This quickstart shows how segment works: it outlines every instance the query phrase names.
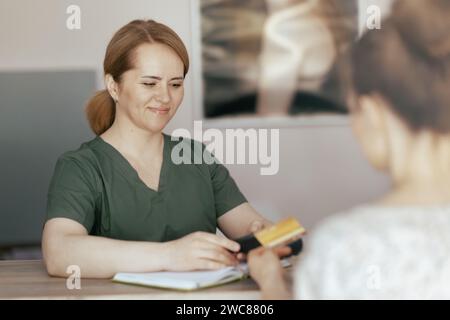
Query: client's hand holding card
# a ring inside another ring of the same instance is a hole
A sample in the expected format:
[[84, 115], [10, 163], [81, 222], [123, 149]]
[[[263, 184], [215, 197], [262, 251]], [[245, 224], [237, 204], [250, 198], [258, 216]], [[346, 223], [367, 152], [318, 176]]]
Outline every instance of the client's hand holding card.
[[306, 231], [302, 225], [294, 218], [287, 218], [272, 226], [235, 240], [235, 241], [239, 243], [241, 247], [241, 252], [247, 253], [251, 250], [261, 246], [268, 248], [272, 248], [280, 246], [288, 246], [292, 249], [292, 254], [296, 255], [302, 250], [303, 244], [301, 237], [305, 234]]

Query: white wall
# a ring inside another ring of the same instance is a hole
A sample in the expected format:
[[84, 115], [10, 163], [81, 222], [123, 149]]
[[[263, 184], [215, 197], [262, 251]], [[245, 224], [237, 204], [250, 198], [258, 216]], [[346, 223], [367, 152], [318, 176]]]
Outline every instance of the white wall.
[[[151, 18], [167, 24], [175, 30], [185, 42], [191, 53], [194, 38], [191, 33], [190, 1], [186, 0], [71, 0], [47, 0], [43, 1], [25, 0], [2, 0], [0, 4], [0, 71], [9, 70], [66, 69], [98, 69], [98, 86], [102, 87], [102, 62], [106, 46], [114, 31], [132, 19], [141, 18]], [[283, 128], [280, 132], [280, 172], [275, 176], [260, 176], [258, 166], [230, 166], [230, 170], [250, 202], [263, 212], [273, 219], [289, 215], [297, 215], [308, 228], [325, 216], [367, 200], [375, 198], [387, 189], [389, 183], [385, 176], [373, 171], [361, 156], [359, 149], [347, 126], [328, 127], [324, 126], [311, 127]], [[194, 118], [193, 111], [193, 98], [192, 73], [187, 78], [185, 99], [179, 112], [169, 126], [167, 132], [180, 127], [191, 129]], [[70, 31], [65, 26], [67, 15], [65, 11], [70, 4], [78, 4], [81, 8], [81, 30]], [[83, 106], [79, 106], [82, 113]]]

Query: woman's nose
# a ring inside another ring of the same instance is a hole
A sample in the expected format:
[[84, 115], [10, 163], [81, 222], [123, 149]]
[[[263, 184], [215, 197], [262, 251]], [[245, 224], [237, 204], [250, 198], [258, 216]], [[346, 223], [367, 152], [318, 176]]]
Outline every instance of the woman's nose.
[[167, 86], [161, 86], [159, 91], [158, 93], [157, 100], [164, 104], [165, 104], [169, 103], [170, 99], [170, 96], [169, 91]]

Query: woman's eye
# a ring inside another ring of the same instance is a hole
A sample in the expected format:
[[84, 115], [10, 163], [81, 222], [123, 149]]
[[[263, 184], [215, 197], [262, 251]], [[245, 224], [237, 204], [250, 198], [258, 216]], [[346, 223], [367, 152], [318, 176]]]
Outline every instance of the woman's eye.
[[173, 87], [178, 88], [182, 86], [181, 84], [172, 84]]
[[156, 83], [143, 83], [143, 85], [148, 86], [150, 86], [151, 87], [156, 85]]

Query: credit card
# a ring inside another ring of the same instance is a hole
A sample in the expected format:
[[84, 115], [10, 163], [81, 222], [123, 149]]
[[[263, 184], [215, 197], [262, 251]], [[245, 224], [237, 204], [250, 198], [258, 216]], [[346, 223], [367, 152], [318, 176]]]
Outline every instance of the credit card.
[[300, 252], [302, 247], [302, 242], [301, 238], [306, 232], [305, 228], [294, 218], [287, 218], [274, 225], [243, 237], [236, 240], [241, 245], [241, 252], [247, 253], [249, 251], [260, 246], [271, 248], [278, 246], [291, 244], [291, 248], [293, 252], [297, 251]]

